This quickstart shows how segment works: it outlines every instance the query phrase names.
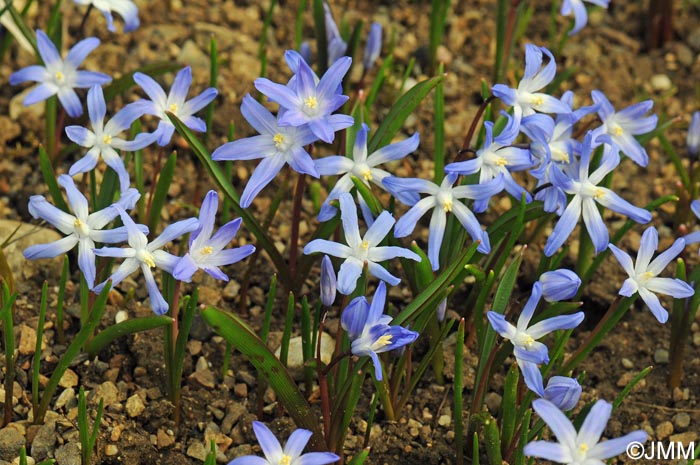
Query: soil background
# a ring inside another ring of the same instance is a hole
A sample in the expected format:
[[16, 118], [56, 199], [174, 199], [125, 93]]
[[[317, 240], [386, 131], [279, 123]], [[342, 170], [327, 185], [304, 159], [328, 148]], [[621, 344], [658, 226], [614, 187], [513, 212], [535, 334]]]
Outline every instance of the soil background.
[[[259, 450], [250, 426], [258, 405], [255, 370], [240, 356], [234, 354], [227, 374], [221, 374], [226, 343], [197, 319], [188, 346], [183, 383], [182, 425], [176, 429], [171, 419], [173, 407], [165, 398], [161, 332], [155, 331], [122, 338], [92, 359], [78, 357], [62, 382], [44, 427], [30, 427], [30, 363], [34, 348], [40, 290], [44, 279], [50, 284], [50, 308], [55, 309], [61, 260], [24, 261], [20, 252], [26, 245], [54, 240], [47, 231], [12, 244], [7, 251], [17, 281], [16, 328], [19, 353], [14, 424], [0, 431], [0, 460], [11, 461], [17, 435], [6, 432], [15, 428], [35, 460], [56, 456], [59, 464], [79, 463], [76, 398], [78, 385], [86, 387], [92, 407], [102, 397], [106, 405], [93, 462], [105, 464], [201, 464], [211, 438], [217, 442], [219, 463]], [[103, 44], [86, 59], [85, 67], [119, 77], [148, 64], [165, 61], [191, 65], [195, 76], [191, 96], [206, 88], [209, 80], [209, 40], [215, 37], [221, 57], [211, 151], [225, 141], [229, 125], [234, 122], [237, 138], [253, 134], [238, 110], [243, 95], [255, 92], [253, 82], [260, 72], [258, 49], [268, 2], [211, 0], [138, 1], [141, 26], [134, 33], [109, 34], [103, 17], [94, 10], [85, 26], [85, 35], [99, 37]], [[590, 103], [590, 90], [601, 89], [618, 109], [651, 97], [660, 120], [677, 119], [666, 134], [678, 152], [684, 154], [685, 131], [691, 112], [699, 108], [700, 3], [691, 0], [675, 1], [674, 40], [655, 50], [645, 49], [648, 1], [613, 0], [609, 10], [591, 9], [587, 28], [569, 40], [556, 58], [560, 70], [576, 69], [561, 87], [576, 92], [575, 108]], [[649, 431], [651, 440], [697, 442], [700, 429], [700, 330], [694, 321], [686, 352], [686, 373], [680, 391], [666, 388], [670, 325], [661, 326], [640, 302], [577, 371], [585, 371], [582, 404], [600, 398], [612, 400], [635, 374], [649, 365], [655, 367], [610, 420], [604, 437], [613, 437], [640, 428]], [[454, 157], [478, 108], [482, 80], [490, 86], [495, 52], [496, 1], [490, 0], [452, 1], [440, 58], [445, 63], [446, 141], [449, 156]], [[13, 230], [11, 220], [35, 224], [27, 210], [29, 196], [47, 193], [38, 165], [37, 147], [43, 143], [43, 106], [21, 107], [23, 87], [11, 87], [7, 82], [11, 72], [35, 62], [30, 55], [13, 46], [0, 67], [0, 198], [3, 237]], [[369, 464], [454, 464], [451, 388], [426, 376], [406, 410], [395, 423], [379, 420], [371, 435]], [[430, 4], [425, 1], [357, 1], [331, 2], [337, 21], [341, 14], [350, 26], [363, 19], [366, 33], [371, 20], [384, 24], [385, 54], [393, 37], [395, 62], [386, 94], [379, 98], [386, 109], [397, 95], [402, 75], [412, 57], [417, 61], [406, 87], [426, 78]], [[272, 270], [263, 256], [252, 275], [248, 302], [241, 305], [239, 294], [245, 267], [232, 266], [226, 271], [233, 279], [226, 285], [198, 276], [201, 302], [237, 312], [258, 330]], [[643, 170], [626, 159], [615, 177], [615, 190], [638, 206], [675, 191], [676, 173], [655, 139], [649, 144], [650, 164]], [[178, 157], [176, 174], [163, 215], [164, 223], [193, 214], [210, 184], [181, 139], [175, 138]], [[590, 285], [583, 303], [587, 318], [566, 350], [572, 350], [585, 338], [615, 296], [625, 277], [615, 259], [609, 257]], [[290, 78], [282, 53], [294, 45], [294, 24], [298, 2], [281, 2], [274, 12], [267, 37], [268, 77], [280, 83]], [[419, 152], [394, 169], [398, 176], [418, 176], [432, 172], [432, 102], [429, 97], [407, 122], [403, 134], [421, 133]], [[533, 1], [534, 13], [523, 40], [516, 43], [507, 82], [514, 86], [522, 72], [525, 41], [548, 46], [549, 2]], [[126, 310], [131, 318], [150, 314], [147, 295], [139, 277], [125, 281], [114, 294], [102, 326], [113, 324], [117, 311]], [[48, 377], [67, 345], [57, 342], [55, 313], [49, 311], [42, 349], [42, 373]], [[279, 416], [274, 393], [267, 389], [262, 400], [265, 421], [284, 440], [295, 427], [289, 418]], [[65, 298], [68, 339], [78, 330], [78, 271], [73, 269]], [[653, 223], [661, 232], [661, 250], [681, 234], [673, 218], [674, 208], [666, 206], [655, 212]], [[280, 250], [288, 251], [291, 202], [285, 201], [270, 229]], [[64, 1], [64, 41], [73, 45], [85, 9]], [[503, 377], [513, 360], [507, 360], [492, 380], [486, 404], [495, 415], [499, 409]], [[262, 219], [277, 189], [291, 188], [291, 178], [282, 176], [250, 208]], [[357, 415], [344, 450], [349, 458], [362, 448], [363, 414]], [[28, 19], [31, 29], [45, 29], [53, 2], [38, 2]], [[523, 276], [534, 273], [542, 244], [528, 244]], [[305, 243], [315, 221], [310, 201], [305, 201], [301, 243]], [[250, 163], [234, 163], [236, 186], [242, 189], [254, 165]], [[143, 95], [133, 89], [108, 105], [108, 114]], [[636, 251], [643, 226], [628, 233], [621, 247]], [[83, 152], [67, 150], [56, 171], [63, 173]], [[389, 300], [399, 309], [406, 305], [410, 295], [393, 289]], [[484, 223], [509, 207], [510, 199], [499, 197]], [[310, 10], [304, 16], [303, 38], [313, 42], [313, 25]], [[314, 297], [318, 291], [316, 270], [306, 280], [303, 291]], [[523, 277], [517, 293], [523, 303], [533, 282]], [[466, 398], [472, 394], [473, 366], [466, 371]], [[144, 174], [149, 181], [156, 170], [155, 150]], [[464, 312], [457, 298], [449, 304], [450, 317]], [[622, 224], [623, 218], [612, 214], [605, 217], [613, 230]], [[279, 338], [283, 317], [275, 318], [272, 339]], [[557, 16], [557, 31], [563, 31], [570, 19]], [[452, 376], [449, 359], [455, 347], [447, 345], [448, 381]], [[571, 265], [577, 246], [574, 239], [566, 265]], [[688, 261], [697, 262], [695, 248], [687, 248]], [[170, 87], [172, 73], [157, 79]], [[86, 117], [65, 123], [85, 125]], [[328, 328], [338, 327], [331, 314]], [[239, 241], [251, 241], [242, 230]], [[277, 296], [281, 316], [284, 299]], [[475, 360], [469, 347], [466, 360]], [[381, 122], [383, 112], [372, 116]]]

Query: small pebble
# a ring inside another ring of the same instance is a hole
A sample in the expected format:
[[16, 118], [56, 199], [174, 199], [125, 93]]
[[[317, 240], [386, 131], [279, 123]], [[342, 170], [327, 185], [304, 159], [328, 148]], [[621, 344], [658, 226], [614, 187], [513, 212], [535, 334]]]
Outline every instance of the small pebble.
[[673, 424], [677, 430], [684, 430], [688, 428], [690, 424], [691, 419], [689, 415], [684, 412], [680, 412], [673, 417]]
[[661, 349], [657, 349], [654, 353], [654, 361], [659, 364], [667, 364], [669, 360], [669, 354], [668, 350], [660, 348]]
[[145, 409], [145, 406], [141, 398], [138, 394], [134, 394], [127, 399], [125, 407], [128, 416], [132, 418], [139, 416]]
[[657, 91], [666, 91], [672, 88], [672, 83], [670, 79], [667, 75], [663, 74], [657, 74], [652, 76], [650, 81], [653, 89]]
[[113, 444], [109, 444], [105, 446], [105, 455], [108, 456], [112, 456], [117, 455], [119, 451], [117, 446]]
[[626, 369], [630, 369], [633, 368], [634, 365], [632, 361], [627, 358], [622, 358], [621, 361], [622, 366]]
[[674, 428], [673, 424], [669, 421], [664, 421], [657, 426], [655, 431], [656, 433], [656, 439], [662, 440], [670, 436], [674, 432]]
[[449, 427], [451, 423], [452, 418], [448, 415], [441, 415], [438, 420], [438, 425], [442, 426], [443, 427]]

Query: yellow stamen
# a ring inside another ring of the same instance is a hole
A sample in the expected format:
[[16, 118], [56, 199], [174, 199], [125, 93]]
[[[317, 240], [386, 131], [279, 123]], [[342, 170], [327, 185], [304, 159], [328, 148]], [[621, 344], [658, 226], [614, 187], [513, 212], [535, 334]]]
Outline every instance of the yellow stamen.
[[144, 263], [150, 268], [151, 268], [155, 267], [155, 263], [153, 255], [147, 250], [143, 249], [139, 249], [136, 254], [136, 258], [143, 263]]
[[448, 199], [444, 200], [442, 205], [445, 212], [451, 212], [452, 210], [453, 202], [451, 199]]
[[527, 348], [530, 348], [533, 344], [535, 342], [531, 335], [527, 335], [523, 343]]
[[63, 83], [65, 79], [65, 78], [64, 74], [60, 71], [56, 71], [55, 76], [55, 80], [59, 83]]
[[655, 276], [653, 272], [649, 271], [642, 273], [642, 277], [646, 279], [649, 279]]
[[112, 142], [112, 136], [107, 134], [106, 133], [103, 137], [103, 143], [106, 145], [110, 145]]
[[279, 465], [289, 465], [291, 461], [291, 457], [289, 455], [283, 454], [279, 461]]
[[598, 188], [596, 188], [593, 197], [596, 199], [598, 199], [605, 195], [605, 193], [602, 189]]
[[387, 334], [384, 335], [379, 337], [375, 343], [374, 342], [373, 347], [375, 351], [388, 345], [391, 344], [392, 336], [393, 335]]
[[495, 164], [498, 166], [505, 166], [509, 163], [508, 162], [505, 158], [501, 157], [500, 157], [496, 159]]
[[361, 247], [366, 250], [370, 247], [369, 242], [367, 240], [363, 240], [361, 244]]
[[585, 443], [581, 443], [578, 448], [580, 452], [581, 453], [585, 454], [589, 448], [587, 444]]
[[361, 171], [362, 178], [366, 181], [371, 181], [372, 179], [372, 175], [371, 170], [369, 167]]
[[174, 103], [169, 106], [168, 111], [170, 111], [172, 113], [177, 113], [178, 107], [179, 106], [175, 103]]
[[204, 256], [210, 255], [213, 251], [213, 249], [211, 246], [207, 246], [203, 248], [202, 249], [200, 253]]
[[619, 136], [623, 135], [624, 131], [623, 130], [619, 125], [615, 124], [614, 126], [613, 124], [612, 131], [613, 135], [618, 136]]
[[308, 96], [304, 102], [306, 106], [310, 109], [314, 109], [316, 108], [318, 104], [317, 100], [315, 96]]
[[538, 96], [539, 97], [533, 97], [532, 101], [530, 102], [534, 105], [535, 105], [539, 106], [544, 104], [544, 100], [543, 98]]
[[280, 133], [276, 133], [273, 137], [273, 141], [277, 149], [281, 148], [282, 146], [285, 142], [285, 137]]

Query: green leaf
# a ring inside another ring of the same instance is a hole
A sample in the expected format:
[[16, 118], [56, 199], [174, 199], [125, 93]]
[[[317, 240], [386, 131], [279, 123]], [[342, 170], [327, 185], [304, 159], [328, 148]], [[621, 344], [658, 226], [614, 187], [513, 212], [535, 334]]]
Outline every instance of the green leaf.
[[244, 321], [235, 315], [210, 306], [201, 311], [202, 317], [216, 332], [248, 358], [257, 371], [272, 388], [282, 404], [287, 410], [297, 426], [312, 431], [311, 446], [314, 450], [322, 450], [325, 445], [319, 425], [320, 425], [315, 413], [299, 390], [296, 384], [284, 366], [274, 355], [267, 346]]
[[155, 232], [160, 221], [162, 210], [164, 206], [168, 191], [174, 177], [177, 156], [174, 151], [169, 157], [167, 161], [160, 171], [158, 179], [151, 203], [148, 224], [149, 230]]
[[417, 84], [402, 96], [391, 109], [388, 115], [383, 119], [382, 123], [372, 137], [368, 144], [368, 153], [372, 153], [391, 142], [394, 137], [399, 131], [408, 117], [434, 88], [445, 79], [441, 76], [437, 76]]
[[133, 75], [136, 71], [142, 73], [154, 78], [157, 76], [176, 71], [182, 67], [182, 64], [171, 61], [164, 61], [151, 64], [144, 66], [126, 74], [120, 78], [112, 81], [110, 84], [104, 87], [104, 91], [105, 101], [109, 102], [119, 95], [125, 92], [136, 85], [135, 81], [133, 79]]
[[364, 182], [355, 176], [351, 176], [351, 179], [355, 187], [370, 208], [375, 217], [379, 215], [384, 209], [379, 200], [372, 192], [371, 187], [367, 186]]
[[39, 149], [39, 156], [40, 168], [45, 182], [48, 188], [55, 205], [64, 212], [69, 212], [68, 207], [62, 196], [50, 159], [44, 148], [40, 146]]
[[613, 402], [613, 410], [617, 409], [622, 403], [627, 396], [636, 385], [650, 373], [653, 367], [649, 366], [638, 373], [623, 389], [618, 395]]
[[[282, 282], [291, 284], [287, 263], [275, 246], [273, 241], [267, 234], [249, 211], [240, 207], [240, 197], [221, 169], [212, 159], [208, 151], [192, 132], [172, 113], [168, 113], [169, 118], [184, 139], [200, 161], [205, 167], [218, 188], [223, 192], [226, 198], [230, 200], [230, 205], [242, 219], [246, 226], [255, 237], [261, 248], [266, 251], [273, 263]], [[300, 267], [300, 272], [305, 271]]]
[[172, 324], [172, 318], [164, 315], [154, 315], [150, 316], [126, 320], [108, 327], [103, 330], [86, 344], [85, 351], [92, 357], [98, 353], [104, 348], [120, 337], [161, 327]]

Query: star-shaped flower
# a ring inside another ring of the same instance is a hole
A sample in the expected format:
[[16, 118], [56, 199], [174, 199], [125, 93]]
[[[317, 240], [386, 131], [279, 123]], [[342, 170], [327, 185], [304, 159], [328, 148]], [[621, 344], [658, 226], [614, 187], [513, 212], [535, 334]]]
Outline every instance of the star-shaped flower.
[[123, 17], [124, 23], [123, 32], [129, 32], [139, 28], [138, 8], [132, 0], [74, 0], [75, 4], [86, 5], [92, 5], [103, 14], [107, 22], [108, 31], [115, 32], [116, 29], [113, 22], [112, 11], [119, 13]]
[[648, 227], [642, 235], [635, 265], [629, 255], [611, 243], [608, 246], [624, 269], [630, 278], [625, 280], [619, 294], [628, 297], [637, 292], [660, 323], [665, 323], [668, 318], [668, 312], [661, 304], [655, 293], [670, 295], [675, 298], [685, 298], [694, 295], [694, 288], [680, 279], [658, 277], [668, 264], [682, 252], [686, 244], [683, 238], [678, 239], [665, 251], [652, 261], [651, 259], [658, 246], [658, 231], [653, 227]]
[[397, 285], [401, 280], [394, 276], [378, 263], [392, 258], [399, 257], [420, 261], [420, 257], [410, 250], [395, 246], [378, 246], [393, 227], [395, 221], [389, 212], [384, 211], [379, 215], [363, 237], [360, 236], [358, 223], [357, 210], [351, 195], [347, 193], [342, 193], [339, 198], [344, 235], [347, 245], [338, 243], [323, 239], [315, 239], [305, 246], [304, 253], [308, 254], [320, 252], [329, 255], [345, 259], [338, 274], [338, 291], [345, 295], [351, 294], [355, 289], [358, 280], [366, 263], [370, 274], [392, 285]]
[[538, 399], [533, 402], [533, 408], [550, 428], [559, 442], [535, 441], [528, 443], [524, 449], [524, 455], [541, 458], [559, 463], [571, 465], [604, 465], [604, 461], [615, 456], [622, 454], [630, 443], [644, 443], [647, 439], [647, 433], [642, 430], [637, 430], [622, 437], [601, 442], [600, 439], [612, 412], [612, 404], [600, 399], [594, 404], [577, 433], [571, 421], [553, 404], [546, 399]]
[[129, 175], [123, 162], [116, 150], [129, 151], [139, 150], [153, 143], [158, 137], [159, 133], [142, 133], [137, 135], [133, 141], [127, 141], [117, 136], [128, 128], [135, 120], [143, 115], [138, 106], [128, 105], [117, 112], [105, 125], [106, 105], [102, 89], [98, 86], [94, 86], [88, 91], [87, 102], [89, 118], [92, 130], [76, 125], [69, 126], [65, 128], [68, 138], [79, 145], [89, 148], [85, 156], [73, 164], [68, 172], [70, 176], [91, 171], [96, 165], [101, 155], [107, 165], [113, 169], [118, 175], [122, 193], [129, 188], [130, 182]]
[[158, 144], [163, 147], [170, 142], [175, 129], [166, 112], [170, 112], [177, 116], [191, 131], [206, 132], [206, 123], [200, 118], [193, 115], [211, 102], [217, 96], [218, 91], [212, 87], [206, 89], [194, 98], [187, 100], [187, 95], [192, 82], [192, 69], [188, 66], [177, 72], [168, 96], [158, 83], [148, 75], [138, 72], [133, 75], [134, 82], [138, 83], [151, 100], [142, 99], [131, 105], [138, 105], [143, 113], [159, 117], [160, 121], [158, 127], [159, 135]]
[[174, 268], [173, 273], [174, 278], [181, 281], [189, 282], [192, 276], [199, 268], [214, 278], [225, 281], [229, 280], [228, 276], [219, 269], [220, 266], [232, 264], [242, 260], [254, 252], [256, 248], [248, 243], [238, 248], [223, 250], [225, 246], [229, 244], [238, 231], [241, 223], [240, 217], [223, 225], [214, 235], [213, 231], [218, 205], [218, 194], [213, 190], [208, 192], [201, 206], [199, 218], [199, 228], [190, 235], [189, 252], [182, 257]]
[[99, 86], [110, 82], [113, 78], [103, 73], [77, 70], [89, 53], [93, 51], [101, 42], [96, 38], [87, 38], [77, 43], [67, 54], [65, 60], [61, 59], [58, 50], [45, 33], [37, 29], [37, 47], [44, 66], [38, 65], [29, 66], [11, 74], [9, 82], [12, 86], [28, 81], [33, 81], [41, 83], [31, 91], [23, 101], [23, 105], [28, 106], [56, 95], [70, 117], [79, 117], [82, 113], [82, 105], [74, 88], [89, 88], [95, 85]]
[[[102, 229], [119, 215], [119, 209], [129, 209], [133, 208], [140, 195], [136, 189], [127, 189], [116, 204], [94, 213], [89, 213], [87, 199], [76, 187], [70, 176], [64, 174], [58, 177], [58, 182], [66, 191], [69, 206], [74, 215], [69, 214], [52, 205], [42, 196], [36, 195], [31, 197], [29, 204], [29, 212], [35, 218], [40, 218], [48, 222], [67, 236], [53, 243], [33, 245], [24, 250], [23, 255], [28, 259], [53, 258], [72, 249], [78, 244], [78, 265], [89, 287], [93, 288], [96, 274], [95, 257], [95, 242], [104, 243], [118, 243], [127, 239], [127, 230], [124, 226], [109, 230]], [[141, 226], [146, 232], [148, 228]]]

